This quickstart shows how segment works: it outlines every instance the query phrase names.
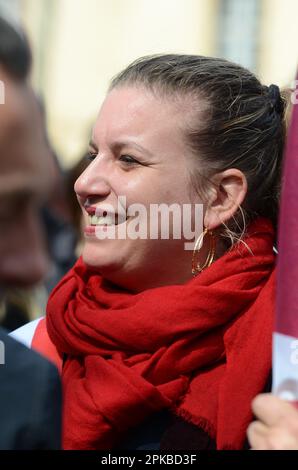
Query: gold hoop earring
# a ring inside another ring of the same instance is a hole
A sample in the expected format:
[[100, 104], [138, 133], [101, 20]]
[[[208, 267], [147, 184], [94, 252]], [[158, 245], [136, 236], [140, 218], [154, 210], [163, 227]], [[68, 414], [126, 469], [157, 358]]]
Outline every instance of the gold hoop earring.
[[[212, 232], [206, 228], [199, 236], [195, 244], [192, 257], [192, 272], [193, 276], [195, 276], [211, 265], [214, 259], [216, 247], [216, 241], [215, 237]], [[209, 235], [209, 248], [207, 256], [205, 261], [203, 265], [201, 265], [196, 261], [197, 255], [200, 251], [203, 245], [204, 239], [207, 234]]]

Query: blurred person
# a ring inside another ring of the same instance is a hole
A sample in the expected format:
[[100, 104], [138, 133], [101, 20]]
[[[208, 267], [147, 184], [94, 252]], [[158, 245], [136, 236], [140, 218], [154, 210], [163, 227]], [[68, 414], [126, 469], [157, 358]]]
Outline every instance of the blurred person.
[[72, 225], [75, 229], [76, 235], [76, 248], [75, 252], [78, 257], [81, 253], [83, 244], [84, 236], [84, 220], [83, 215], [74, 190], [74, 185], [79, 176], [84, 172], [88, 165], [88, 152], [85, 152], [83, 156], [67, 171], [66, 176], [66, 191], [68, 203], [70, 210]]
[[[45, 275], [47, 267], [47, 258], [42, 227], [40, 222], [39, 211], [51, 187], [51, 176], [48, 151], [39, 107], [35, 96], [27, 81], [31, 63], [30, 49], [24, 37], [0, 17], [0, 79], [4, 89], [4, 102], [0, 104], [0, 296], [11, 287], [29, 287], [39, 281]], [[60, 382], [56, 368], [45, 359], [8, 336], [1, 327], [0, 332], [1, 357], [0, 362], [0, 449], [51, 449], [60, 447], [61, 421], [60, 417], [61, 399]]]
[[76, 228], [72, 219], [72, 206], [70, 202], [67, 187], [67, 175], [61, 168], [56, 155], [50, 147], [52, 156], [52, 161], [54, 178], [53, 191], [41, 211], [42, 222], [45, 228], [47, 241], [47, 248], [50, 260], [50, 267], [45, 280], [45, 284], [49, 294], [55, 286], [72, 266], [76, 260], [75, 249], [76, 251], [77, 237]]
[[46, 109], [43, 100], [39, 96], [39, 103], [41, 111], [45, 133], [45, 137], [51, 157], [50, 162], [52, 178], [52, 189], [46, 201], [41, 210], [41, 218], [46, 234], [47, 248], [49, 255], [49, 269], [45, 281], [46, 288], [49, 294], [53, 288], [70, 268], [75, 261], [76, 233], [75, 228], [72, 223], [71, 208], [67, 192], [67, 174], [60, 165], [58, 157], [51, 144], [47, 133], [46, 124]]
[[77, 237], [71, 219], [71, 212], [67, 196], [66, 185], [66, 176], [61, 167], [55, 153], [50, 144], [46, 131], [46, 125], [45, 108], [39, 96], [38, 101], [42, 116], [42, 125], [49, 151], [48, 166], [48, 175], [51, 187], [41, 208], [39, 216], [43, 230], [45, 233], [45, 245], [48, 256], [48, 265], [46, 275], [42, 281], [29, 288], [27, 287], [7, 287], [0, 301], [1, 307], [0, 325], [9, 331], [12, 331], [33, 320], [41, 316], [41, 312], [44, 312], [49, 293], [76, 261], [75, 251]]
[[[90, 164], [74, 184], [84, 218], [84, 243], [82, 256], [54, 290], [48, 302], [46, 318], [26, 329], [28, 343], [56, 362], [61, 371], [65, 395], [63, 448], [68, 449], [147, 449], [174, 450], [241, 449], [246, 446], [246, 428], [252, 420], [251, 401], [270, 381], [272, 328], [275, 304], [275, 240], [281, 165], [285, 134], [284, 112], [285, 104], [277, 85], [263, 86], [251, 72], [226, 60], [201, 56], [163, 55], [140, 58], [114, 78], [95, 122], [90, 143]], [[152, 204], [178, 208], [191, 207], [188, 222], [195, 223], [194, 207], [202, 207], [202, 229], [196, 235], [194, 250], [185, 250], [186, 234], [176, 237], [172, 223], [168, 224], [169, 236], [163, 237], [160, 219], [151, 217]], [[156, 222], [158, 236], [134, 236], [139, 225], [148, 226]], [[143, 207], [138, 216], [131, 210], [136, 204]], [[126, 197], [126, 206], [121, 208], [120, 197]]]
[[41, 282], [29, 288], [9, 287], [4, 290], [0, 299], [0, 326], [10, 332], [16, 329], [32, 320], [34, 320], [40, 316], [40, 312], [44, 312], [48, 298], [48, 294], [44, 284]]
[[272, 394], [260, 394], [252, 401], [252, 410], [257, 420], [250, 424], [247, 431], [248, 439], [253, 450], [298, 450], [298, 409], [291, 403], [277, 397]]

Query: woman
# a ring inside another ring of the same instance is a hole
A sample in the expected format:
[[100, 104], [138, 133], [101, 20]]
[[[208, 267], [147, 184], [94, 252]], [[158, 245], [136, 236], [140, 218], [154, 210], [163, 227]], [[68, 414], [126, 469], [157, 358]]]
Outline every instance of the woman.
[[[250, 403], [254, 396], [265, 388], [270, 373], [272, 319], [274, 308], [274, 243], [282, 151], [284, 142], [284, 103], [276, 86], [262, 86], [255, 76], [241, 67], [221, 59], [183, 55], [162, 55], [139, 59], [114, 78], [95, 124], [90, 145], [90, 164], [74, 185], [86, 222], [84, 247], [82, 257], [54, 290], [49, 301], [46, 320], [39, 323], [31, 344], [61, 365], [64, 385], [64, 449], [79, 449], [241, 449], [245, 444], [246, 429], [252, 418]], [[189, 220], [194, 223], [196, 207], [202, 207], [202, 226], [194, 250], [185, 249], [187, 235], [175, 236], [174, 215], [167, 227], [167, 237], [161, 219], [149, 215], [154, 204], [166, 207], [189, 208]], [[158, 236], [136, 236], [139, 228], [148, 227], [153, 221]], [[142, 207], [137, 218], [133, 210], [136, 204]]]

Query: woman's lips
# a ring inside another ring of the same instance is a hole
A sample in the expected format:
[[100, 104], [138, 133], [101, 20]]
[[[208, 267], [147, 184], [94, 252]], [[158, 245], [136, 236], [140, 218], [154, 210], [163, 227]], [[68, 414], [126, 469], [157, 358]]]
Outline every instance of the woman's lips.
[[109, 228], [114, 228], [127, 222], [130, 218], [129, 216], [127, 219], [122, 222], [118, 224], [118, 223], [110, 225], [106, 224], [91, 225], [91, 224], [86, 225], [83, 230], [86, 236], [96, 236], [96, 231], [99, 230], [104, 231], [102, 232], [107, 232]]
[[84, 208], [88, 214], [88, 215], [92, 216], [94, 215], [103, 216], [107, 214], [107, 211], [98, 207], [94, 206], [84, 206]]
[[[107, 222], [107, 225], [118, 225], [118, 220], [122, 223], [126, 221], [126, 217], [124, 212], [119, 218], [119, 216], [117, 212], [110, 209], [104, 207], [100, 207], [84, 205], [85, 206], [83, 206], [87, 213], [89, 217], [89, 225], [105, 225], [102, 220], [100, 224], [96, 222], [96, 218], [99, 219], [106, 218]], [[95, 222], [92, 221], [91, 218], [95, 218]]]
[[96, 227], [94, 226], [89, 225], [85, 227], [84, 228], [83, 230], [86, 235], [94, 235], [95, 233], [95, 231]]

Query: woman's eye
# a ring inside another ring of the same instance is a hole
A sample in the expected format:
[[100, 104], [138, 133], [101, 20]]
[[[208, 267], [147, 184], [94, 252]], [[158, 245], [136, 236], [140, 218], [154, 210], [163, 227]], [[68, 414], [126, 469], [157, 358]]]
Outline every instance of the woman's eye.
[[93, 152], [91, 152], [91, 151], [87, 153], [86, 158], [88, 161], [92, 161], [97, 157], [97, 153]]
[[119, 159], [121, 161], [128, 164], [139, 164], [139, 162], [134, 158], [128, 155], [121, 155]]

